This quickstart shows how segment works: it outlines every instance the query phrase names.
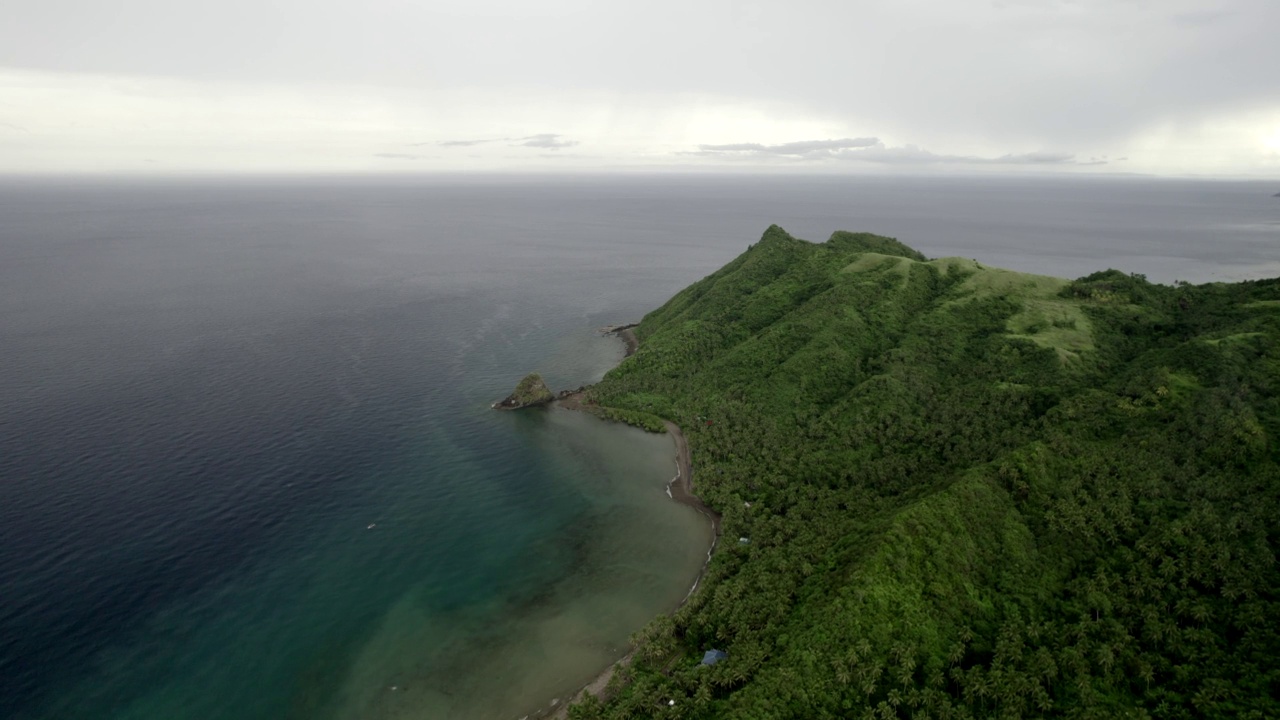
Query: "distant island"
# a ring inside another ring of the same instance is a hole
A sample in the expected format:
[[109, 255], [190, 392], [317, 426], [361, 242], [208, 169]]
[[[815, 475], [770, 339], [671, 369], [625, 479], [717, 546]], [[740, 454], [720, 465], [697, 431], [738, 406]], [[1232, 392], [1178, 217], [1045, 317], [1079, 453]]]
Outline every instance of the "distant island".
[[679, 425], [687, 439], [697, 492], [721, 517], [724, 537], [699, 588], [680, 609], [639, 632], [636, 653], [602, 697], [579, 701], [571, 718], [1048, 717], [1280, 717], [1280, 547], [1280, 280], [1168, 287], [1111, 269], [1071, 281], [992, 268], [966, 258], [931, 259], [891, 238], [839, 231], [821, 245], [802, 241], [775, 226], [736, 260], [676, 295], [633, 329], [639, 348], [597, 384], [576, 395], [581, 402], [641, 426]]

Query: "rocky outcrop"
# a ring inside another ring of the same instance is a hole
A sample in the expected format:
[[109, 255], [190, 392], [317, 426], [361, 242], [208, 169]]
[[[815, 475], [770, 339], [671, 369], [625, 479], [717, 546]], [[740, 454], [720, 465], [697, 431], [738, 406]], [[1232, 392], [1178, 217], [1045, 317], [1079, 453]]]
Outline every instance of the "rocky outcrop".
[[562, 400], [569, 397], [583, 393], [586, 389], [585, 384], [576, 389], [570, 390], [562, 390], [557, 394], [557, 398]]
[[637, 322], [614, 325], [610, 325], [600, 328], [598, 332], [606, 335], [608, 334], [619, 333], [623, 331], [637, 327], [640, 324]]
[[511, 410], [534, 406], [543, 405], [555, 399], [555, 395], [551, 392], [540, 374], [535, 372], [527, 375], [518, 383], [513, 393], [503, 400], [492, 405], [496, 409], [506, 409]]

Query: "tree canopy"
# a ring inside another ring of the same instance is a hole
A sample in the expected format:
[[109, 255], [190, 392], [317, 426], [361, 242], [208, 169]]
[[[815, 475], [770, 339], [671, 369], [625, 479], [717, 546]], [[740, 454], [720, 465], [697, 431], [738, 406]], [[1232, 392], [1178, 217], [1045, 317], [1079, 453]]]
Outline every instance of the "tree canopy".
[[[625, 416], [668, 418], [683, 428], [693, 453], [695, 491], [723, 515], [723, 534], [751, 542], [720, 544], [699, 591], [673, 615], [658, 618], [635, 638], [640, 648], [607, 703], [589, 702], [570, 709], [575, 718], [1105, 718], [1280, 717], [1280, 572], [1277, 567], [1280, 406], [1280, 280], [1168, 287], [1110, 269], [1073, 281], [1005, 271], [960, 258], [930, 260], [892, 238], [839, 232], [824, 244], [800, 241], [774, 225], [742, 255], [647, 316], [636, 329], [641, 347], [589, 391], [592, 400]], [[699, 664], [710, 647], [728, 652], [714, 667]]]

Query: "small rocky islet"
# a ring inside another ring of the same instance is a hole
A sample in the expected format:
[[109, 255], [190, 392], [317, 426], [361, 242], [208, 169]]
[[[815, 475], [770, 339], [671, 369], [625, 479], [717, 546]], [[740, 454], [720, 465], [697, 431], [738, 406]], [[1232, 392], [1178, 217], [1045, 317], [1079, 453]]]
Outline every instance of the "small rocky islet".
[[521, 379], [511, 394], [503, 400], [492, 404], [492, 408], [510, 410], [545, 405], [556, 398], [538, 372], [531, 372]]

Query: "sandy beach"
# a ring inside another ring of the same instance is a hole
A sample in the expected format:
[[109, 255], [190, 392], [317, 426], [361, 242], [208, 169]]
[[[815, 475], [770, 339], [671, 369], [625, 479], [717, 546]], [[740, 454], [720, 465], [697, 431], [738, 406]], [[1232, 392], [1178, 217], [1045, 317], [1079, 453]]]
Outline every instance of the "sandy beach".
[[[664, 426], [675, 443], [675, 453], [676, 473], [668, 487], [668, 491], [673, 500], [692, 507], [710, 520], [715, 535], [718, 539], [720, 532], [720, 516], [693, 493], [691, 454], [686, 439], [678, 425], [668, 420], [664, 420]], [[607, 328], [606, 332], [616, 335], [624, 341], [626, 348], [624, 359], [634, 354], [640, 345], [633, 329], [635, 324]], [[566, 409], [585, 410], [583, 392], [575, 392], [559, 399], [557, 403]]]
[[[668, 485], [668, 494], [674, 501], [691, 507], [709, 520], [713, 531], [711, 544], [707, 551], [707, 557], [685, 598], [673, 608], [672, 613], [685, 604], [699, 586], [712, 554], [717, 546], [720, 534], [720, 516], [693, 493], [691, 454], [685, 437], [679, 427], [673, 422], [664, 420], [664, 425], [674, 444], [676, 473]], [[622, 658], [606, 668], [590, 682], [575, 692], [567, 702], [558, 703], [550, 714], [541, 716], [559, 720], [568, 717], [568, 706], [589, 694], [602, 699], [610, 681], [616, 672], [630, 663], [635, 653], [633, 649]], [[632, 329], [633, 325], [607, 329], [606, 332], [619, 336], [627, 344], [624, 359], [631, 356], [638, 348], [639, 342]], [[579, 391], [561, 397], [554, 403], [566, 409], [590, 411], [584, 400], [584, 392]]]
[[[674, 501], [692, 507], [709, 520], [713, 531], [712, 541], [703, 564], [688, 593], [682, 601], [672, 608], [671, 613], [683, 606], [698, 588], [720, 537], [720, 516], [693, 493], [691, 458], [686, 439], [677, 425], [669, 421], [663, 421], [675, 445], [677, 473], [668, 485], [668, 492]], [[570, 701], [556, 704], [549, 715], [534, 716], [562, 720], [568, 717], [568, 706], [589, 694], [605, 700], [605, 693], [612, 678], [617, 671], [627, 666], [632, 660], [635, 650], [631, 649], [625, 656], [606, 668], [590, 682], [572, 694]], [[573, 409], [583, 409], [580, 397], [572, 397], [576, 404], [564, 406]]]
[[629, 357], [638, 349], [639, 341], [632, 328], [625, 328], [615, 332], [624, 342], [626, 346], [626, 351], [624, 357]]

